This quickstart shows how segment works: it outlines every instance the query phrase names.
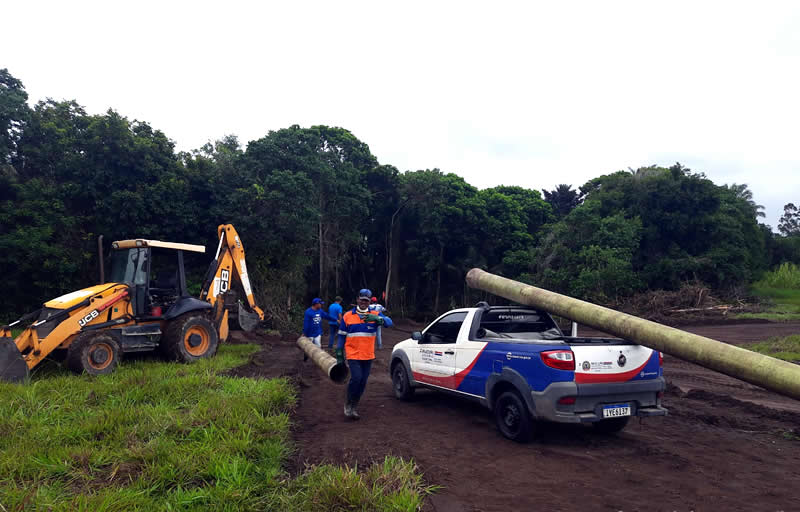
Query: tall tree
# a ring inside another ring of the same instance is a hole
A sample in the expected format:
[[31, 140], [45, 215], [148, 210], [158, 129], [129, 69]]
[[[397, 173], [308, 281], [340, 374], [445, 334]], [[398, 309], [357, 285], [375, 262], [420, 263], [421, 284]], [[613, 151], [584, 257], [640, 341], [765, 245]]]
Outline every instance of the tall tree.
[[784, 213], [780, 219], [778, 227], [780, 233], [786, 236], [793, 236], [800, 235], [800, 211], [793, 203], [789, 203], [784, 206]]
[[0, 71], [0, 169], [11, 162], [16, 155], [17, 143], [30, 113], [27, 103], [28, 96], [21, 81], [12, 76], [7, 69], [3, 67]]
[[722, 186], [732, 191], [735, 197], [747, 203], [753, 212], [753, 215], [758, 218], [764, 218], [766, 215], [764, 211], [764, 206], [757, 204], [753, 198], [753, 194], [746, 184], [738, 184], [734, 183], [729, 186], [727, 184]]
[[577, 191], [573, 190], [571, 185], [564, 184], [560, 184], [552, 191], [542, 190], [545, 201], [551, 205], [557, 218], [563, 218], [568, 214], [582, 202], [582, 195]]
[[[647, 167], [631, 172], [623, 171], [593, 179], [580, 189], [586, 192], [585, 203], [592, 203], [591, 211], [602, 218], [621, 215], [626, 219], [637, 219], [641, 224], [640, 240], [632, 254], [632, 269], [648, 288], [677, 288], [682, 281], [696, 279], [714, 286], [729, 286], [745, 282], [763, 266], [763, 236], [759, 230], [752, 206], [729, 188], [716, 186], [701, 173], [692, 173], [690, 169], [677, 164], [669, 168]], [[572, 267], [572, 274], [578, 274], [582, 268]]]
[[[470, 266], [483, 266], [486, 261], [478, 247], [482, 238], [481, 226], [486, 222], [486, 208], [475, 187], [468, 184], [460, 177], [453, 174], [444, 174], [437, 169], [406, 173], [404, 178], [406, 189], [405, 196], [415, 198], [408, 206], [404, 219], [403, 234], [406, 249], [405, 276], [415, 276], [413, 295], [414, 301], [432, 303], [434, 313], [439, 310], [445, 296], [462, 289], [463, 275]], [[448, 277], [454, 277], [455, 287], [449, 287]]]
[[328, 284], [336, 279], [337, 271], [355, 248], [364, 241], [359, 232], [361, 219], [369, 213], [370, 194], [364, 185], [361, 175], [378, 164], [366, 145], [345, 129], [320, 126], [301, 128], [295, 125], [289, 128], [271, 132], [265, 137], [249, 144], [244, 158], [257, 177], [266, 177], [279, 170], [287, 170], [304, 174], [312, 181], [312, 186], [298, 191], [293, 197], [294, 201], [315, 207], [316, 232], [309, 237], [306, 249], [317, 262], [318, 293], [324, 296], [328, 294]]

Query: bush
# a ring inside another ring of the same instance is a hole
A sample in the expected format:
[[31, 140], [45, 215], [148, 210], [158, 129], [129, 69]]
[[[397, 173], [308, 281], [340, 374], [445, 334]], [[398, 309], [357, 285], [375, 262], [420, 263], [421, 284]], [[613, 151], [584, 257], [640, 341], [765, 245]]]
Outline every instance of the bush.
[[795, 289], [800, 289], [800, 269], [797, 265], [788, 262], [784, 262], [775, 270], [765, 273], [762, 279], [754, 285], [757, 288], [772, 288]]

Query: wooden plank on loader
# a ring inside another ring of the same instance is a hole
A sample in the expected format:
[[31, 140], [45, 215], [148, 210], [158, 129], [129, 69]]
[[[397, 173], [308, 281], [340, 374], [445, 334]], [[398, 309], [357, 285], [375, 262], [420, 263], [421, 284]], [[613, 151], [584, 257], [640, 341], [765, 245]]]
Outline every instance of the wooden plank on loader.
[[538, 308], [588, 326], [640, 344], [792, 398], [800, 400], [800, 366], [708, 338], [676, 329], [587, 302], [505, 278], [474, 268], [467, 273], [466, 281], [469, 286], [527, 305]]

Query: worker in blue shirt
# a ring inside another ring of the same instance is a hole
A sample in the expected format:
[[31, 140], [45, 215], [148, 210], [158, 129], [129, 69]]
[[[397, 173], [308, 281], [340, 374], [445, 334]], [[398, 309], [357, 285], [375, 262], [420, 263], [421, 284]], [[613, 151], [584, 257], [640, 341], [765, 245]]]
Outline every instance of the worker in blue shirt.
[[325, 303], [319, 298], [314, 298], [312, 301], [312, 305], [304, 312], [303, 335], [311, 339], [316, 346], [321, 348], [322, 318], [324, 318], [330, 321], [333, 318], [321, 308]]
[[328, 311], [328, 315], [337, 320], [329, 320], [329, 335], [330, 335], [328, 347], [330, 349], [334, 348], [334, 346], [342, 317], [343, 309], [341, 305], [343, 298], [340, 296], [336, 296], [333, 304], [330, 305]]

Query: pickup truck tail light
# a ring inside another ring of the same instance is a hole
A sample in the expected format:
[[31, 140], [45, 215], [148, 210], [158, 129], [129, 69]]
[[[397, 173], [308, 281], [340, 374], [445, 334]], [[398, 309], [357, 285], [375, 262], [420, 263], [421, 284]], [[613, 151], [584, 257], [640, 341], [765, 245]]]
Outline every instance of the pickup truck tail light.
[[552, 351], [545, 351], [540, 354], [541, 358], [545, 365], [558, 369], [575, 371], [575, 362], [573, 352], [570, 350], [554, 350]]
[[663, 352], [659, 351], [658, 354], [659, 362], [659, 366], [663, 366]]

